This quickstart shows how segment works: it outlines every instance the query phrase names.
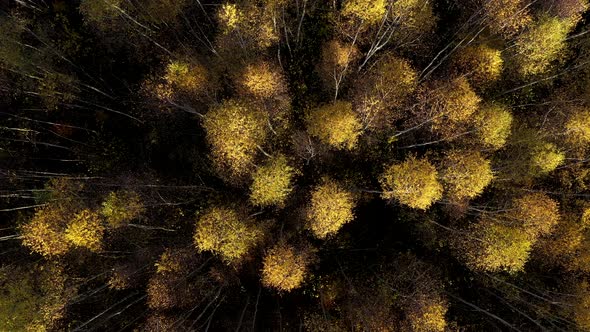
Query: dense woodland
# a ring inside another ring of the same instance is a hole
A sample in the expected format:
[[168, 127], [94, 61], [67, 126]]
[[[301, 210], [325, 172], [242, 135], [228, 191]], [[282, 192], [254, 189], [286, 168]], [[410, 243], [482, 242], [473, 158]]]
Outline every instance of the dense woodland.
[[0, 331], [513, 331], [590, 331], [590, 41], [587, 0], [229, 0], [15, 0], [0, 5]]

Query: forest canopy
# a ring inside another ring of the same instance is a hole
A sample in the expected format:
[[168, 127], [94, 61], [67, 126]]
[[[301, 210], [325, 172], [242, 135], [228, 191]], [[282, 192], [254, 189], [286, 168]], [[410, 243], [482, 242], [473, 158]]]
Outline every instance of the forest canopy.
[[473, 331], [590, 331], [590, 165], [590, 25], [589, 0], [93, 0], [1, 1], [0, 7], [0, 331], [387, 331], [420, 332]]

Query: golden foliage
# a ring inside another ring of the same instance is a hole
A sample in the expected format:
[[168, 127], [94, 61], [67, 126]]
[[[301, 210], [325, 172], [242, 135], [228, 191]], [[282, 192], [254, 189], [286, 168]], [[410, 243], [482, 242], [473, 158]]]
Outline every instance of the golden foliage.
[[505, 176], [509, 176], [514, 180], [524, 183], [529, 182], [535, 178], [546, 175], [554, 170], [565, 161], [565, 154], [554, 144], [549, 142], [543, 137], [544, 133], [540, 131], [523, 126], [514, 129], [510, 137], [509, 143], [509, 147], [506, 148], [507, 158], [501, 161], [501, 169]]
[[425, 210], [442, 197], [443, 187], [438, 181], [438, 173], [435, 167], [426, 159], [418, 159], [413, 156], [409, 156], [404, 162], [393, 164], [385, 168], [384, 172], [380, 179], [381, 186], [383, 191], [382, 197], [387, 200], [396, 198], [400, 203], [410, 207]]
[[180, 92], [188, 94], [201, 94], [205, 88], [205, 85], [209, 83], [207, 69], [195, 61], [185, 60], [173, 60], [166, 67], [164, 78], [165, 82], [174, 90], [178, 90]]
[[559, 211], [559, 204], [554, 200], [550, 198], [544, 193], [530, 193], [512, 201], [512, 209], [506, 213], [506, 218], [513, 221], [522, 226], [525, 232], [533, 239], [550, 233], [551, 229], [556, 225], [560, 218]]
[[352, 44], [345, 44], [335, 39], [326, 42], [322, 47], [321, 52], [321, 59], [318, 68], [320, 75], [326, 86], [333, 87], [333, 84], [348, 67], [353, 62], [357, 60], [360, 54], [358, 48]]
[[499, 104], [484, 104], [475, 115], [475, 126], [477, 131], [477, 135], [480, 141], [487, 146], [496, 149], [503, 147], [506, 143], [506, 141], [511, 132], [513, 117], [508, 108]]
[[481, 193], [484, 189], [492, 180], [494, 176], [491, 167], [490, 161], [486, 159], [477, 151], [462, 151], [454, 150], [447, 153], [442, 163], [442, 168], [440, 176], [445, 188], [450, 196], [457, 199], [469, 198], [473, 198]]
[[541, 256], [544, 262], [563, 266], [570, 270], [576, 270], [578, 267], [577, 261], [572, 257], [580, 257], [584, 255], [577, 255], [581, 250], [584, 243], [584, 235], [588, 225], [584, 225], [583, 222], [569, 216], [560, 221], [548, 237], [540, 238], [536, 245], [537, 251]]
[[405, 59], [397, 57], [389, 53], [381, 59], [374, 71], [376, 75], [374, 86], [374, 90], [380, 98], [385, 99], [388, 106], [397, 104], [402, 99], [413, 93], [417, 86], [418, 74], [408, 61]]
[[364, 22], [371, 25], [381, 22], [387, 10], [387, 0], [346, 0], [343, 7], [342, 11], [342, 15], [346, 17], [353, 17], [359, 19]]
[[522, 270], [529, 257], [533, 242], [529, 236], [519, 227], [514, 227], [505, 225], [489, 220], [484, 220], [476, 224], [472, 233], [480, 240], [468, 239], [462, 239], [466, 242], [469, 242], [464, 250], [467, 258], [467, 265], [474, 269], [491, 272], [506, 271], [513, 273]]
[[400, 111], [401, 107], [408, 98], [415, 90], [417, 86], [417, 73], [407, 60], [398, 57], [392, 54], [386, 54], [372, 68], [367, 76], [361, 78], [355, 82], [355, 88], [353, 105], [355, 112], [359, 113], [364, 128], [379, 129], [389, 128], [393, 122], [403, 115]]
[[161, 256], [156, 264], [157, 269], [156, 273], [152, 275], [148, 283], [147, 294], [147, 303], [149, 307], [153, 309], [168, 310], [175, 308], [186, 308], [193, 305], [204, 295], [211, 290], [211, 286], [208, 282], [207, 277], [203, 275], [197, 275], [191, 278], [191, 272], [193, 272], [194, 266], [198, 264], [197, 253], [191, 248], [179, 248], [173, 249], [167, 248]]
[[529, 76], [543, 73], [547, 71], [552, 61], [556, 60], [559, 54], [566, 46], [566, 39], [569, 29], [566, 21], [560, 20], [556, 18], [545, 18], [540, 20], [538, 24], [520, 35], [518, 37], [515, 43], [515, 59], [519, 73], [524, 76]]
[[352, 150], [356, 145], [361, 132], [362, 126], [356, 113], [352, 109], [351, 102], [337, 101], [332, 104], [325, 105], [310, 111], [305, 118], [307, 129], [309, 134], [318, 138], [324, 143], [338, 149], [345, 149]]
[[24, 331], [28, 332], [51, 331], [59, 330], [60, 321], [64, 318], [67, 302], [74, 294], [75, 289], [66, 285], [66, 278], [62, 267], [55, 264], [48, 263], [40, 265], [35, 264], [31, 265], [27, 264], [25, 268], [18, 267], [0, 272], [0, 282], [3, 291], [0, 300], [0, 331]]
[[530, 160], [531, 174], [536, 175], [541, 175], [546, 174], [556, 169], [560, 165], [562, 164], [565, 159], [565, 154], [559, 150], [553, 143], [546, 143], [542, 144], [539, 144], [533, 147], [531, 150]]
[[574, 320], [577, 324], [582, 330], [590, 330], [590, 293], [588, 283], [585, 281], [576, 286], [576, 294], [573, 308], [573, 312]]
[[435, 109], [435, 114], [443, 116], [452, 122], [460, 122], [465, 121], [470, 118], [471, 115], [477, 111], [481, 99], [471, 88], [470, 83], [463, 77], [455, 79], [448, 83], [442, 91], [435, 95], [435, 99], [431, 102]]
[[583, 108], [576, 108], [571, 111], [570, 115], [565, 125], [567, 140], [574, 145], [581, 145], [590, 143], [590, 110]]
[[417, 332], [444, 332], [447, 325], [445, 317], [449, 305], [443, 300], [439, 298], [430, 298], [426, 297], [426, 298], [417, 301], [421, 302], [417, 309], [409, 312], [407, 319], [409, 320], [412, 327], [412, 331]]
[[82, 247], [94, 252], [100, 251], [102, 247], [102, 239], [104, 234], [105, 228], [100, 219], [98, 213], [85, 209], [75, 215], [68, 225], [65, 231], [65, 238], [75, 246]]
[[561, 19], [567, 20], [572, 29], [582, 18], [582, 15], [589, 9], [589, 5], [587, 0], [559, 0], [555, 1], [551, 0], [545, 0], [541, 2], [542, 9], [546, 11], [551, 16], [555, 16]]
[[139, 195], [133, 191], [120, 191], [116, 192], [110, 192], [105, 200], [103, 201], [100, 213], [104, 216], [107, 222], [113, 227], [119, 227], [124, 225], [134, 219], [138, 218], [145, 210], [144, 206]]
[[63, 231], [67, 222], [72, 217], [70, 213], [59, 206], [53, 205], [49, 205], [36, 211], [31, 221], [21, 227], [21, 233], [23, 237], [23, 245], [27, 246], [33, 251], [38, 253], [46, 257], [64, 255], [70, 248], [70, 244], [65, 237]]
[[262, 49], [267, 48], [278, 42], [280, 34], [273, 18], [275, 6], [259, 6], [254, 3], [243, 2], [242, 4], [224, 4], [218, 9], [217, 17], [222, 36], [218, 37], [218, 43], [227, 45], [232, 44], [239, 44], [239, 47], [249, 47], [257, 49]]
[[37, 209], [31, 220], [22, 226], [20, 231], [23, 238], [23, 245], [28, 246], [31, 250], [40, 254], [46, 257], [59, 256], [64, 254], [71, 248], [71, 244], [66, 239], [64, 235], [65, 229], [74, 216], [76, 212], [81, 210], [84, 205], [80, 198], [80, 193], [84, 187], [83, 183], [69, 179], [65, 178], [55, 178], [48, 181], [45, 186], [47, 194], [46, 199], [52, 201], [47, 205]]
[[175, 274], [183, 270], [184, 266], [182, 266], [182, 260], [177, 259], [176, 255], [179, 254], [173, 250], [167, 249], [160, 257], [157, 263], [155, 264], [157, 273], [162, 274], [170, 273]]
[[248, 65], [237, 80], [238, 90], [246, 95], [251, 95], [257, 98], [268, 98], [282, 94], [286, 92], [286, 84], [284, 78], [279, 69], [271, 65], [267, 62], [259, 62], [257, 63]]
[[500, 34], [505, 37], [509, 37], [515, 35], [532, 22], [532, 18], [529, 13], [525, 3], [521, 0], [489, 0], [487, 1], [483, 1], [483, 9], [488, 21], [487, 24], [492, 33]]
[[292, 190], [292, 180], [297, 171], [294, 168], [288, 165], [287, 160], [282, 154], [269, 160], [265, 165], [258, 167], [253, 176], [253, 182], [251, 186], [251, 190], [250, 199], [253, 204], [259, 206], [282, 205], [285, 201]]
[[415, 109], [418, 121], [426, 123], [431, 123], [431, 129], [440, 134], [450, 137], [457, 134], [456, 130], [463, 130], [462, 127], [469, 123], [473, 115], [479, 108], [481, 99], [472, 89], [464, 75], [449, 81], [436, 81], [428, 83], [420, 88], [418, 96], [418, 103]]
[[241, 102], [233, 100], [228, 100], [210, 110], [207, 114], [203, 123], [206, 133], [207, 140], [212, 147], [212, 153], [215, 160], [220, 168], [227, 167], [232, 175], [239, 176], [244, 175], [251, 168], [257, 149], [264, 142], [267, 132], [267, 118], [265, 113], [261, 111], [252, 109], [247, 105]]
[[501, 77], [504, 63], [501, 56], [502, 52], [498, 50], [483, 44], [479, 45], [469, 46], [462, 50], [455, 59], [453, 64], [458, 73], [465, 74], [472, 85], [477, 88], [480, 87], [484, 87], [497, 80]]
[[462, 252], [467, 261], [467, 265], [474, 269], [492, 272], [504, 270], [510, 272], [516, 272], [521, 271], [528, 260], [532, 247], [540, 237], [548, 235], [560, 219], [558, 203], [542, 193], [532, 193], [513, 200], [509, 209], [498, 216], [488, 216], [484, 215], [480, 221], [472, 226], [470, 230], [472, 237], [460, 239]]
[[235, 29], [244, 21], [244, 15], [242, 11], [234, 4], [228, 3], [224, 3], [226, 4], [222, 4], [218, 12], [218, 18], [219, 24], [226, 32], [226, 33]]
[[353, 210], [355, 206], [355, 202], [352, 194], [344, 189], [341, 185], [334, 181], [329, 179], [324, 179], [322, 184], [316, 187], [311, 194], [311, 202], [307, 213], [308, 225], [313, 234], [318, 238], [323, 239], [332, 234], [334, 234], [345, 224], [353, 220], [354, 216]]
[[396, 20], [400, 26], [400, 29], [404, 29], [411, 32], [409, 36], [428, 32], [434, 29], [437, 19], [434, 15], [431, 2], [419, 0], [398, 0], [391, 3], [391, 16]]
[[309, 254], [304, 251], [298, 251], [294, 246], [283, 244], [278, 244], [269, 250], [264, 257], [263, 261], [262, 278], [262, 283], [267, 287], [287, 292], [297, 288], [301, 286], [307, 273], [307, 266], [309, 263]]
[[237, 263], [262, 239], [263, 233], [248, 217], [240, 214], [236, 210], [225, 207], [213, 207], [201, 215], [198, 220], [194, 236], [194, 243], [199, 251], [210, 251], [219, 256], [227, 263]]

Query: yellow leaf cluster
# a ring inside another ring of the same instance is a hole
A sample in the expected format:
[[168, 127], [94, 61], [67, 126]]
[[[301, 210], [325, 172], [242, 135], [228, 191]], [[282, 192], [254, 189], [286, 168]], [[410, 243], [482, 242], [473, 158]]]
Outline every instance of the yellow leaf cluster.
[[258, 147], [262, 144], [265, 139], [267, 132], [266, 125], [267, 119], [264, 112], [252, 109], [245, 104], [234, 100], [228, 100], [208, 112], [205, 117], [203, 125], [206, 131], [207, 140], [212, 147], [212, 154], [219, 167], [227, 167], [232, 174], [238, 176], [244, 175], [251, 167]]
[[208, 81], [208, 77], [207, 70], [201, 65], [195, 62], [174, 60], [167, 65], [164, 77], [165, 82], [172, 90], [176, 90], [182, 93], [191, 94], [199, 94], [203, 92]]
[[239, 8], [237, 8], [236, 4], [226, 3], [222, 4], [218, 12], [218, 18], [220, 26], [227, 31], [231, 31], [237, 28], [244, 20], [243, 13]]
[[569, 141], [575, 145], [581, 145], [590, 143], [590, 110], [585, 109], [579, 109], [577, 108], [572, 111], [570, 116], [565, 125], [565, 128], [568, 141]]
[[547, 71], [552, 61], [557, 59], [558, 55], [566, 45], [566, 39], [569, 29], [567, 22], [556, 18], [544, 18], [535, 26], [518, 36], [515, 45], [515, 50], [516, 54], [515, 58], [520, 74], [524, 76], [534, 75], [543, 73]]
[[565, 159], [565, 154], [559, 150], [553, 143], [546, 143], [542, 144], [535, 145], [532, 149], [530, 157], [531, 157], [530, 161], [531, 173], [534, 175], [541, 175], [546, 174], [556, 169], [560, 165], [562, 164]]
[[484, 189], [492, 180], [494, 176], [491, 167], [490, 161], [486, 159], [477, 151], [461, 151], [455, 150], [447, 153], [442, 163], [443, 168], [440, 176], [445, 188], [451, 197], [458, 199], [469, 198], [473, 198], [481, 193]]
[[345, 44], [335, 39], [326, 42], [322, 47], [321, 52], [321, 61], [319, 66], [319, 70], [321, 77], [328, 86], [328, 84], [333, 84], [335, 79], [354, 61], [357, 59], [360, 53], [355, 45]]
[[344, 4], [342, 11], [342, 15], [346, 17], [353, 17], [361, 20], [366, 23], [371, 25], [379, 23], [383, 18], [387, 10], [387, 0], [347, 0]]
[[329, 179], [324, 179], [322, 184], [314, 189], [311, 195], [311, 203], [308, 209], [307, 216], [309, 227], [313, 234], [318, 238], [323, 239], [330, 235], [335, 233], [345, 224], [353, 220], [354, 216], [353, 210], [355, 206], [355, 202], [352, 194], [344, 189], [341, 185], [334, 181]]
[[487, 0], [483, 2], [484, 12], [487, 18], [487, 24], [492, 33], [500, 34], [506, 37], [514, 36], [533, 21], [526, 7], [526, 3], [521, 0]]
[[349, 64], [358, 56], [358, 49], [353, 45], [345, 45], [336, 40], [332, 40], [327, 42], [322, 49], [322, 58], [325, 63], [329, 63], [331, 67], [342, 68], [346, 67]]
[[382, 197], [387, 200], [392, 199], [397, 199], [400, 203], [410, 207], [425, 210], [442, 197], [443, 187], [438, 181], [438, 173], [435, 167], [426, 159], [418, 159], [413, 156], [409, 156], [404, 162], [393, 164], [387, 167], [380, 179], [381, 186], [383, 191]]
[[102, 204], [101, 214], [105, 217], [106, 221], [113, 227], [118, 227], [122, 226], [141, 215], [146, 210], [138, 194], [132, 191], [119, 191], [117, 192], [110, 192], [105, 200]]
[[419, 308], [420, 309], [409, 313], [408, 318], [412, 327], [412, 331], [417, 332], [444, 332], [447, 324], [445, 317], [448, 307], [446, 303], [441, 299], [425, 299], [426, 303]]
[[312, 110], [307, 114], [306, 119], [307, 129], [309, 134], [320, 139], [320, 141], [337, 149], [353, 149], [356, 145], [362, 129], [362, 125], [357, 115], [352, 109], [352, 103], [343, 101], [337, 101], [332, 104], [322, 106]]
[[[585, 238], [584, 234], [588, 226], [583, 220], [579, 221], [567, 215], [562, 221], [557, 224], [549, 236], [545, 238], [541, 238], [537, 244], [538, 252], [545, 262], [563, 266], [570, 270], [577, 270], [581, 261], [573, 257], [582, 257], [584, 249], [583, 246]], [[582, 255], [577, 254], [581, 251]]]
[[513, 200], [509, 209], [497, 216], [482, 216], [481, 220], [471, 228], [471, 233], [476, 239], [468, 238], [462, 239], [464, 247], [464, 253], [467, 258], [467, 264], [473, 269], [494, 272], [505, 270], [511, 272], [517, 272], [522, 270], [529, 257], [531, 249], [541, 237], [549, 234], [560, 219], [558, 203], [542, 193], [531, 193]]
[[262, 231], [255, 226], [253, 222], [233, 209], [226, 207], [213, 207], [201, 215], [198, 219], [194, 236], [194, 242], [199, 251], [210, 251], [219, 256], [227, 263], [238, 263], [261, 239], [263, 235]]
[[501, 78], [504, 62], [501, 56], [502, 52], [484, 44], [480, 45], [472, 46], [467, 47], [461, 51], [454, 61], [454, 65], [459, 73], [467, 75], [467, 78], [474, 87], [483, 87]]
[[70, 242], [64, 237], [63, 229], [71, 216], [67, 211], [58, 206], [51, 205], [37, 210], [31, 221], [24, 225], [21, 229], [21, 233], [23, 237], [23, 244], [28, 247], [33, 251], [47, 257], [63, 255], [70, 249]]
[[493, 272], [504, 270], [511, 272], [517, 272], [522, 270], [529, 257], [533, 243], [528, 235], [519, 228], [504, 225], [497, 223], [484, 223], [482, 229], [478, 234], [483, 241], [481, 252], [477, 254], [475, 260], [472, 262], [477, 269]]
[[389, 106], [395, 106], [406, 97], [412, 93], [416, 89], [418, 76], [416, 72], [407, 60], [391, 55], [387, 55], [378, 64], [375, 71], [377, 77], [375, 81], [374, 90], [385, 102]]
[[484, 104], [475, 115], [475, 123], [478, 137], [483, 144], [494, 149], [498, 149], [504, 146], [509, 135], [510, 135], [513, 119], [512, 113], [505, 106], [498, 104]]
[[588, 283], [585, 281], [578, 285], [576, 291], [574, 304], [573, 308], [573, 312], [574, 320], [579, 327], [583, 330], [590, 330], [590, 293]]
[[544, 193], [532, 193], [513, 200], [511, 211], [507, 212], [506, 218], [514, 221], [522, 226], [524, 230], [533, 240], [539, 237], [550, 233], [551, 229], [556, 225], [560, 218], [559, 211], [559, 204]]
[[234, 34], [237, 35], [238, 42], [242, 47], [246, 44], [259, 48], [268, 48], [279, 40], [279, 33], [275, 20], [273, 20], [274, 12], [276, 6], [271, 5], [263, 6], [259, 6], [254, 3], [245, 2], [240, 5], [226, 3], [219, 7], [217, 15], [220, 28], [221, 26], [222, 37], [227, 37]]
[[469, 119], [478, 109], [481, 99], [472, 89], [467, 79], [463, 77], [459, 77], [447, 83], [444, 89], [438, 93], [433, 101], [433, 104], [436, 110], [436, 115], [441, 115], [452, 122], [463, 122]]
[[258, 167], [253, 176], [253, 182], [251, 186], [251, 190], [250, 199], [254, 205], [262, 206], [279, 205], [283, 204], [292, 190], [292, 179], [296, 172], [294, 168], [288, 165], [287, 160], [282, 154], [269, 160], [265, 165]]
[[96, 212], [86, 209], [76, 214], [65, 230], [65, 238], [75, 246], [85, 248], [95, 252], [100, 251], [102, 247], [102, 241], [105, 229], [99, 216]]
[[303, 282], [307, 272], [307, 266], [309, 262], [308, 255], [304, 252], [298, 252], [292, 245], [279, 244], [270, 249], [266, 254], [263, 260], [262, 279], [262, 283], [267, 287], [287, 292], [299, 287]]
[[[422, 33], [430, 32], [435, 27], [437, 20], [433, 12], [432, 3], [428, 1], [416, 0], [398, 0], [392, 2], [390, 10], [392, 18], [399, 24], [399, 28], [395, 30], [404, 30], [411, 33], [406, 37], [410, 37]], [[398, 35], [399, 37], [403, 37], [403, 35]]]
[[370, 71], [368, 75], [359, 79], [355, 84], [355, 93], [353, 104], [355, 110], [359, 115], [362, 120], [364, 128], [379, 129], [388, 128], [395, 120], [401, 116], [400, 107], [415, 90], [417, 86], [417, 73], [406, 59], [400, 58], [392, 54], [387, 54], [382, 57]]
[[286, 92], [286, 84], [282, 74], [280, 73], [278, 69], [265, 62], [258, 62], [260, 63], [251, 64], [247, 66], [239, 78], [237, 82], [239, 90], [248, 95], [251, 95], [257, 98], [269, 98]]

